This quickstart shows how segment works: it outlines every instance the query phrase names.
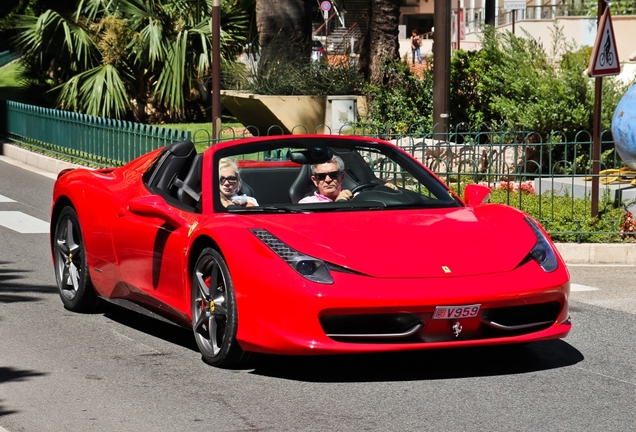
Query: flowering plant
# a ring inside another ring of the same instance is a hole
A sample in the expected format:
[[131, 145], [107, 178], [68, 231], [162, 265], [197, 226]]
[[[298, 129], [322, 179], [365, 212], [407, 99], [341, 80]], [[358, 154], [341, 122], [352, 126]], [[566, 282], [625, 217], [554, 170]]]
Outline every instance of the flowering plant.
[[491, 190], [497, 189], [512, 192], [521, 192], [529, 194], [534, 194], [535, 192], [534, 185], [534, 181], [519, 182], [507, 181], [503, 181], [496, 185], [491, 186]]
[[636, 221], [633, 220], [633, 214], [629, 211], [625, 211], [620, 227], [620, 232], [623, 239], [627, 238], [631, 236], [632, 238], [636, 233]]

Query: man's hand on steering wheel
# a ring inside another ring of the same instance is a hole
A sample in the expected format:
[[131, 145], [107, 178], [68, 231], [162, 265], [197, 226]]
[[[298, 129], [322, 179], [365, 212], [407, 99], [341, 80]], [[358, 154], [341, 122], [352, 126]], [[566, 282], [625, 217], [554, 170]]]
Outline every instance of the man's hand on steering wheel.
[[348, 201], [352, 199], [353, 198], [353, 194], [352, 191], [345, 189], [340, 192], [336, 198], [335, 201]]

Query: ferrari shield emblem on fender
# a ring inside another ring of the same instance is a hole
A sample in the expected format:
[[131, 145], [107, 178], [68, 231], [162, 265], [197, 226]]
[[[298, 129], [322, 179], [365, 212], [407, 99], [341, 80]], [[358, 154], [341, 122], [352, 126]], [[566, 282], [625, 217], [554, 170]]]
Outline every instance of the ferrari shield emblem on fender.
[[189, 230], [188, 233], [188, 237], [190, 237], [195, 229], [198, 225], [198, 222], [196, 222], [191, 225]]
[[458, 321], [452, 326], [452, 330], [456, 338], [457, 337], [458, 337], [462, 331], [463, 328], [459, 321]]
[[451, 269], [450, 268], [446, 266], [442, 266], [442, 271], [443, 269], [444, 273], [451, 273]]

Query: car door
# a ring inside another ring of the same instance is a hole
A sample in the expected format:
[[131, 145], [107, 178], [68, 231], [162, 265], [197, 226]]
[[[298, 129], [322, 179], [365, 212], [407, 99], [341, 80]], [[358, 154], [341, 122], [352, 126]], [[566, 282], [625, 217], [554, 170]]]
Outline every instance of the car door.
[[[129, 198], [127, 207], [120, 208], [118, 218], [113, 227], [113, 240], [121, 276], [132, 292], [158, 307], [164, 303], [184, 312], [189, 305], [185, 304], [184, 287], [184, 270], [187, 265], [184, 251], [187, 247], [189, 227], [196, 220], [196, 216], [188, 212], [166, 204], [162, 197], [155, 194], [140, 195]], [[144, 205], [151, 207], [164, 205], [164, 214], [160, 215], [138, 210]]]
[[122, 279], [135, 294], [156, 307], [161, 308], [167, 305], [185, 313], [190, 307], [184, 291], [186, 262], [185, 251], [188, 244], [189, 229], [198, 219], [199, 215], [195, 213], [195, 207], [186, 204], [178, 198], [180, 189], [175, 186], [179, 179], [185, 179], [193, 168], [196, 152], [191, 142], [180, 142], [167, 147], [164, 153], [158, 157], [156, 164], [137, 180], [137, 184], [127, 189], [118, 212], [118, 217], [113, 226], [113, 242]]

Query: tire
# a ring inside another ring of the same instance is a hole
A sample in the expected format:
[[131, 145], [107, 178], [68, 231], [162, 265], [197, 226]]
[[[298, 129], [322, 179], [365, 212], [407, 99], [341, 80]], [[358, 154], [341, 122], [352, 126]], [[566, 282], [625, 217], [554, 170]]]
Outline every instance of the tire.
[[212, 248], [206, 248], [200, 254], [196, 262], [192, 276], [192, 289], [191, 294], [193, 330], [196, 342], [201, 353], [203, 361], [213, 366], [227, 368], [237, 367], [247, 361], [247, 353], [242, 350], [237, 341], [238, 319], [234, 290], [229, 270], [221, 254]]
[[91, 282], [87, 263], [85, 247], [77, 214], [72, 207], [68, 206], [62, 210], [56, 224], [53, 247], [54, 253], [54, 262], [56, 278], [59, 293], [65, 308], [75, 312], [90, 312], [96, 309], [99, 301]]

